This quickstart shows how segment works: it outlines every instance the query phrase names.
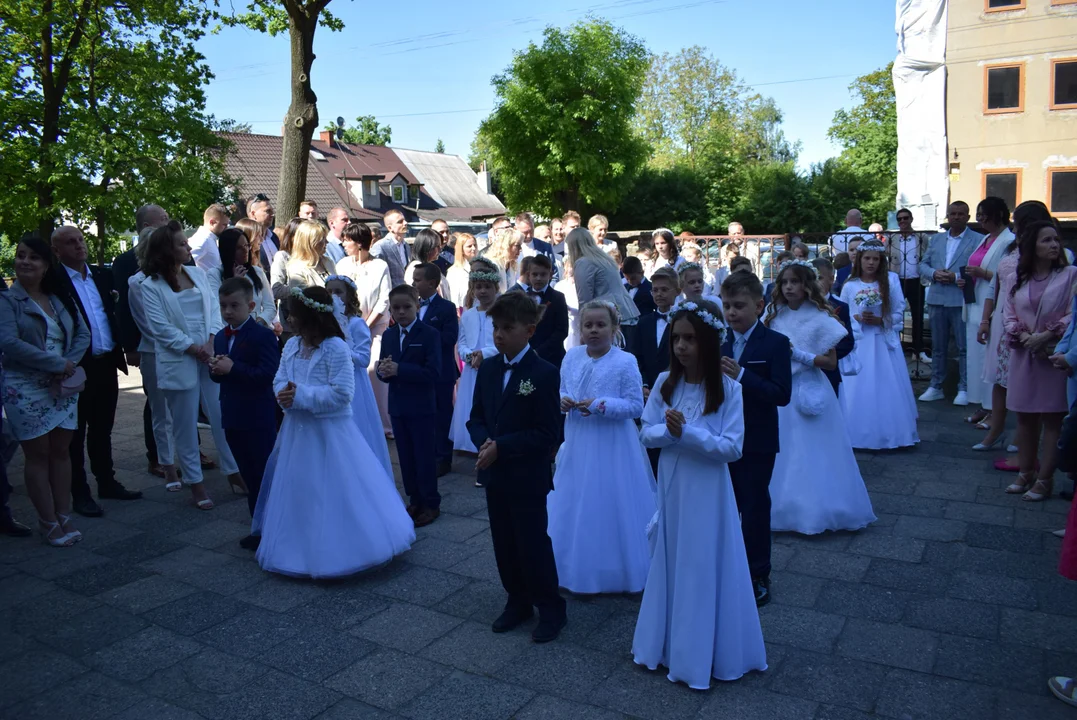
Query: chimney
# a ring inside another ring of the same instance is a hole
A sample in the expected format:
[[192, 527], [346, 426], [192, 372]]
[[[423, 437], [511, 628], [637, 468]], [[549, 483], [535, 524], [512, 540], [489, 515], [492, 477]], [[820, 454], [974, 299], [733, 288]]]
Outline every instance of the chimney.
[[332, 132], [328, 130], [321, 130], [319, 134], [319, 140], [320, 140], [328, 145], [332, 146]]
[[486, 162], [482, 161], [479, 172], [476, 174], [477, 184], [480, 190], [487, 194], [492, 194], [492, 190], [490, 174], [487, 170]]

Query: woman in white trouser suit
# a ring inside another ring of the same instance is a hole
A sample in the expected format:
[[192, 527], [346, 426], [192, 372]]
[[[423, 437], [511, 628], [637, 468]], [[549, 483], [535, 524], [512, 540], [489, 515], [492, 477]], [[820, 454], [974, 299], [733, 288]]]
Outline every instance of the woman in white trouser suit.
[[198, 444], [197, 420], [200, 401], [210, 422], [222, 469], [233, 486], [244, 487], [222, 429], [218, 385], [211, 380], [207, 363], [213, 352], [213, 334], [222, 327], [218, 299], [213, 295], [205, 273], [196, 267], [184, 266], [191, 259], [190, 250], [180, 225], [173, 221], [153, 232], [148, 241], [143, 270], [147, 276], [141, 285], [146, 323], [155, 341], [157, 385], [164, 395], [174, 430], [174, 450], [184, 478], [199, 509], [208, 510], [214, 506], [204, 489]]

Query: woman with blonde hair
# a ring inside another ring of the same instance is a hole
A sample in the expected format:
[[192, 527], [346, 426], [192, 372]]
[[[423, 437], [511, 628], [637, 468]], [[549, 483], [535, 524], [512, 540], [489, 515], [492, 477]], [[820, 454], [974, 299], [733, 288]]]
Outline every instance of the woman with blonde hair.
[[[314, 286], [323, 287], [327, 277], [335, 272], [335, 264], [325, 253], [327, 245], [327, 229], [321, 223], [311, 220], [302, 220], [298, 225], [291, 239], [291, 251], [283, 269], [283, 275], [276, 279], [289, 290], [294, 287], [304, 289]], [[287, 303], [280, 302], [280, 320], [287, 332]]]
[[461, 314], [465, 309], [465, 299], [469, 286], [470, 263], [478, 254], [478, 244], [473, 235], [466, 233], [455, 233], [454, 264], [448, 268], [446, 275], [450, 290], [450, 299], [457, 307]]
[[485, 258], [495, 263], [504, 279], [499, 288], [499, 292], [503, 293], [517, 284], [519, 275], [518, 266], [523, 240], [522, 234], [510, 227], [504, 227], [494, 232]]
[[615, 261], [597, 245], [590, 232], [581, 228], [576, 228], [570, 232], [566, 240], [566, 256], [572, 265], [577, 296], [580, 307], [593, 300], [601, 300], [613, 303], [618, 313], [621, 327], [634, 327], [639, 317], [640, 313], [621, 280], [619, 269]]
[[598, 247], [606, 253], [611, 253], [615, 250], [619, 250], [616, 242], [607, 238], [609, 223], [607, 216], [596, 214], [591, 217], [588, 222], [588, 229], [592, 235]]
[[292, 241], [296, 230], [304, 220], [296, 217], [291, 219], [280, 236], [281, 240], [280, 246], [272, 261], [270, 276], [273, 294], [276, 301], [281, 302], [287, 297], [289, 290], [285, 269], [286, 264], [290, 258], [292, 250]]

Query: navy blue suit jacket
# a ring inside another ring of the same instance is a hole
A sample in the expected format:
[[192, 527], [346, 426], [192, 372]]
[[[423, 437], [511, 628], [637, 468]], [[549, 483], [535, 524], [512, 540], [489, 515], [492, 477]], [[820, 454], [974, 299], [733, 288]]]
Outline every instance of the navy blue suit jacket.
[[[779, 443], [778, 407], [785, 406], [790, 402], [792, 381], [791, 364], [791, 344], [787, 337], [766, 327], [762, 321], [758, 321], [747, 342], [738, 364], [744, 369], [740, 382], [744, 400], [744, 453], [776, 454], [780, 450]], [[733, 332], [729, 331], [723, 347], [723, 355], [733, 358]]]
[[497, 443], [497, 459], [490, 468], [478, 471], [478, 475], [489, 491], [544, 497], [552, 488], [551, 459], [561, 431], [560, 399], [559, 394], [560, 377], [556, 367], [542, 359], [532, 348], [521, 360], [504, 387], [504, 355], [498, 355], [483, 362], [478, 371], [470, 417], [467, 426], [472, 441], [478, 449], [490, 438]]
[[388, 408], [390, 416], [401, 417], [436, 415], [436, 401], [435, 384], [441, 375], [441, 334], [433, 327], [417, 320], [406, 338], [402, 350], [400, 338], [401, 328], [399, 324], [392, 325], [383, 333], [380, 359], [390, 358], [398, 364], [398, 374], [390, 378], [380, 378], [389, 385]]
[[[846, 337], [841, 340], [835, 348], [837, 360], [840, 360], [848, 355], [855, 348], [855, 341], [852, 330], [848, 305], [832, 295], [827, 299], [847, 331]], [[824, 370], [823, 372], [831, 383], [836, 393], [838, 392], [838, 385], [842, 382], [839, 368], [832, 370]]]
[[437, 295], [433, 295], [422, 322], [438, 330], [440, 337], [441, 356], [439, 383], [454, 383], [459, 376], [459, 368], [455, 360], [454, 351], [459, 336], [459, 320], [456, 306], [451, 302]]
[[231, 352], [228, 348], [228, 339], [223, 330], [214, 336], [214, 354], [229, 356], [234, 365], [227, 375], [210, 374], [211, 378], [220, 384], [220, 399], [223, 428], [248, 430], [261, 429], [276, 431], [276, 401], [272, 384], [280, 363], [280, 351], [277, 338], [274, 332], [260, 325], [251, 317], [239, 330], [233, 340]]
[[[633, 301], [642, 316], [657, 309], [652, 294], [650, 281], [645, 278], [641, 281]], [[627, 292], [630, 289], [626, 281], [625, 286]]]
[[543, 315], [530, 342], [532, 349], [545, 361], [559, 368], [565, 355], [564, 342], [568, 335], [569, 327], [567, 302], [564, 294], [547, 286], [541, 295], [540, 302], [545, 308]]
[[835, 281], [831, 291], [833, 295], [840, 296], [844, 282], [850, 277], [852, 266], [851, 264], [836, 270]]
[[657, 341], [657, 329], [658, 315], [656, 309], [639, 317], [635, 332], [631, 334], [632, 344], [629, 351], [636, 357], [642, 379], [643, 385], [652, 388], [659, 374], [669, 369], [670, 357], [669, 343], [670, 337], [670, 327], [667, 323], [660, 342]]

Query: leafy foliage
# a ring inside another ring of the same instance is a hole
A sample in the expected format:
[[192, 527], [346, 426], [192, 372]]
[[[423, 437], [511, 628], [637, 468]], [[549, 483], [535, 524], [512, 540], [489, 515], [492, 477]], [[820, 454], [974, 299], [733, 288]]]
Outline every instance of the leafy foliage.
[[217, 122], [217, 130], [223, 132], [241, 134], [250, 134], [252, 131], [252, 126], [250, 123], [237, 121], [233, 119], [223, 119]]
[[445, 146], [441, 138], [438, 138], [435, 147], [434, 152], [442, 154], [445, 153]]
[[[391, 127], [387, 125], [381, 126], [373, 115], [365, 115], [357, 118], [354, 127], [345, 127], [342, 136], [342, 141], [346, 143], [385, 146], [391, 142]], [[338, 127], [331, 123], [324, 128], [335, 133]]]

